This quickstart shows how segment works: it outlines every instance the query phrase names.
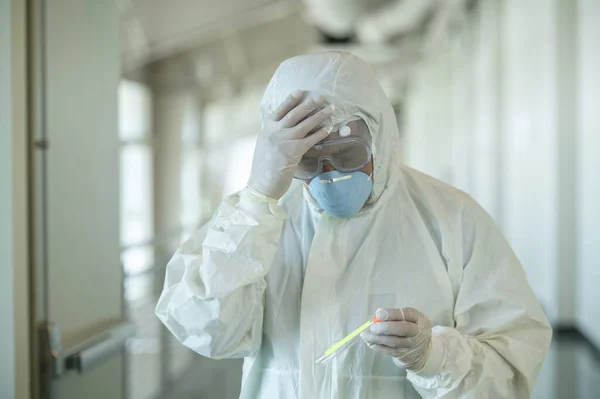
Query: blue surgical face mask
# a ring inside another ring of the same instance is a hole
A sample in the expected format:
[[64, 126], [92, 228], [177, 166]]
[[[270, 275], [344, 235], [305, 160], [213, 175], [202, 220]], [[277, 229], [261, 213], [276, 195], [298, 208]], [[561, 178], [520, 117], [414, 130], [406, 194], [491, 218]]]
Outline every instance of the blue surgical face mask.
[[349, 218], [355, 216], [362, 208], [372, 193], [373, 185], [371, 177], [363, 172], [357, 171], [349, 173], [341, 172], [334, 170], [319, 175], [312, 180], [309, 185], [311, 194], [323, 209], [331, 215], [340, 218]]

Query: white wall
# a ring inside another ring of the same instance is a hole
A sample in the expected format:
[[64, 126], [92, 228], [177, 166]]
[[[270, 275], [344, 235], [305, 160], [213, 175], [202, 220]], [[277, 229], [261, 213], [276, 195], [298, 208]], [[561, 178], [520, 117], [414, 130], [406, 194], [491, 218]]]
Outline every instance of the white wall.
[[559, 323], [566, 325], [575, 325], [577, 321], [577, 281], [578, 269], [576, 252], [578, 238], [576, 233], [577, 219], [577, 212], [576, 151], [578, 131], [577, 112], [578, 103], [577, 99], [578, 85], [576, 69], [577, 65], [577, 4], [572, 0], [557, 0], [557, 23], [557, 86], [558, 92], [556, 118], [558, 135], [555, 150], [557, 154], [557, 168], [555, 172], [558, 179], [557, 193], [558, 219], [557, 244], [556, 248], [557, 276], [555, 281], [556, 295], [558, 299], [557, 311]]
[[[493, 1], [480, 1], [462, 29], [449, 35], [449, 41], [439, 53], [422, 64], [411, 78], [407, 103], [404, 159], [407, 164], [443, 180], [471, 194], [494, 217], [523, 264], [531, 285], [553, 323], [573, 325], [576, 321], [576, 209], [575, 182], [577, 113], [576, 46], [576, 3], [571, 0]], [[580, 118], [598, 118], [591, 110], [598, 103], [597, 90], [587, 89], [588, 114]], [[599, 65], [587, 61], [588, 86], [592, 83]], [[595, 31], [588, 33], [588, 54], [593, 51]], [[597, 121], [586, 121], [586, 125], [599, 127]], [[593, 17], [587, 17], [594, 30]], [[599, 171], [586, 164], [585, 169]], [[585, 149], [594, 148], [589, 142]]]
[[[441, 125], [451, 129], [452, 145], [444, 151], [450, 151], [453, 171], [452, 178], [452, 184], [463, 191], [471, 192], [471, 181], [473, 165], [473, 153], [472, 149], [473, 135], [473, 108], [475, 101], [473, 94], [473, 50], [475, 25], [472, 16], [459, 35], [457, 32], [450, 42], [450, 103], [448, 109], [450, 113], [449, 125], [445, 125], [442, 120]], [[444, 134], [447, 129], [441, 128], [439, 134]]]
[[14, 368], [15, 354], [14, 350], [13, 275], [14, 258], [13, 249], [13, 230], [12, 215], [13, 211], [12, 194], [12, 137], [11, 80], [11, 1], [1, 1], [0, 6], [0, 194], [0, 237], [0, 316], [3, 326], [0, 332], [0, 392], [1, 398], [12, 398], [15, 394], [15, 375]]
[[451, 91], [451, 71], [450, 48], [446, 45], [440, 53], [435, 55], [419, 66], [418, 71], [412, 76], [407, 95], [404, 144], [402, 157], [408, 165], [446, 181], [452, 181], [454, 172], [452, 162], [452, 145], [450, 101]]
[[551, 320], [557, 317], [555, 292], [556, 280], [556, 260], [555, 255], [557, 226], [556, 147], [557, 134], [556, 117], [556, 42], [554, 32], [555, 7], [551, 1], [537, 0], [523, 2], [512, 0], [504, 3], [503, 51], [502, 55], [504, 79], [502, 109], [504, 150], [503, 196], [505, 222], [503, 228], [508, 240], [523, 264], [531, 284]]
[[579, 112], [578, 116], [579, 132], [577, 151], [578, 167], [578, 202], [578, 262], [579, 266], [578, 279], [578, 312], [580, 326], [586, 335], [595, 343], [596, 347], [600, 347], [600, 228], [600, 110], [600, 2], [596, 0], [580, 0], [578, 14], [579, 22], [578, 71], [579, 82], [578, 89], [578, 98]]
[[498, 144], [499, 131], [500, 89], [499, 6], [497, 2], [483, 1], [481, 5], [481, 12], [469, 17], [469, 25], [461, 32], [454, 32], [439, 52], [423, 62], [410, 79], [406, 105], [405, 130], [403, 156], [407, 164], [452, 184], [474, 196], [494, 217], [498, 218], [500, 211], [498, 194], [500, 174]]
[[501, 57], [501, 31], [502, 27], [501, 8], [501, 3], [496, 1], [484, 1], [480, 3], [480, 11], [474, 16], [473, 23], [474, 27], [472, 47], [473, 54], [472, 91], [473, 100], [471, 102], [473, 112], [472, 119], [472, 172], [470, 193], [502, 226], [502, 204], [499, 194], [501, 190], [502, 148], [501, 144], [502, 120], [500, 114], [502, 78]]
[[181, 227], [181, 206], [180, 177], [182, 150], [182, 136], [186, 119], [186, 112], [192, 105], [194, 101], [194, 94], [188, 90], [174, 90], [166, 92], [155, 92], [153, 115], [155, 153], [155, 227], [157, 236], [163, 235], [178, 231]]

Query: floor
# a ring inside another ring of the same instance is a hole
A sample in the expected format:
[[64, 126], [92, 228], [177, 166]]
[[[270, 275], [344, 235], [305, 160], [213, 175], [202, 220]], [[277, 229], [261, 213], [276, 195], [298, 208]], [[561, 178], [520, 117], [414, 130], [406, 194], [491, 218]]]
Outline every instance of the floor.
[[[555, 337], [532, 395], [532, 399], [600, 399], [600, 355], [579, 334], [572, 332], [559, 332]], [[163, 396], [163, 398], [176, 399], [232, 399], [237, 398], [238, 386], [229, 382], [226, 369], [232, 370], [236, 374], [241, 372], [239, 360], [215, 362], [198, 358], [197, 364], [190, 367], [179, 382], [173, 386], [173, 390]]]
[[242, 369], [242, 361], [237, 359], [233, 360], [220, 360], [218, 361], [206, 359], [198, 356], [195, 361], [182, 376], [178, 382], [172, 385], [172, 389], [163, 394], [159, 399], [237, 399], [239, 395], [240, 389]]
[[593, 347], [576, 332], [557, 332], [552, 346], [546, 358], [532, 396], [533, 399], [561, 399], [565, 398], [572, 399], [600, 399], [600, 352]]

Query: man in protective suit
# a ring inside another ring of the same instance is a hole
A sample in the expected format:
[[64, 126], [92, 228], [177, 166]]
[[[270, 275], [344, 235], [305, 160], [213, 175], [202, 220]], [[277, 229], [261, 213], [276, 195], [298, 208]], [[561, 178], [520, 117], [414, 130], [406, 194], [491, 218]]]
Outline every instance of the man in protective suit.
[[[489, 215], [468, 195], [433, 178], [399, 164], [399, 133], [392, 106], [367, 65], [355, 56], [340, 51], [298, 56], [284, 62], [272, 78], [262, 102], [263, 127], [258, 139], [248, 188], [225, 199], [211, 221], [180, 247], [168, 265], [164, 288], [155, 313], [182, 344], [209, 358], [245, 358], [241, 398], [346, 398], [528, 398], [550, 343], [551, 329], [516, 257]], [[361, 335], [366, 344], [354, 345], [326, 364], [315, 363], [325, 350], [375, 315], [380, 320]]]

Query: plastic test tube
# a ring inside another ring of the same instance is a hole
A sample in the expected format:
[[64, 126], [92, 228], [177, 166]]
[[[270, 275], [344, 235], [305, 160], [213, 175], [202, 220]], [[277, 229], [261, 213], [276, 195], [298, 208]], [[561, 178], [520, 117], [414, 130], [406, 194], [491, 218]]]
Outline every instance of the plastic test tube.
[[326, 350], [323, 356], [316, 360], [316, 363], [322, 364], [326, 363], [347, 349], [360, 340], [360, 334], [368, 328], [375, 323], [382, 322], [375, 315], [372, 319], [366, 322], [362, 325], [349, 334], [341, 340], [336, 343]]

